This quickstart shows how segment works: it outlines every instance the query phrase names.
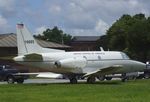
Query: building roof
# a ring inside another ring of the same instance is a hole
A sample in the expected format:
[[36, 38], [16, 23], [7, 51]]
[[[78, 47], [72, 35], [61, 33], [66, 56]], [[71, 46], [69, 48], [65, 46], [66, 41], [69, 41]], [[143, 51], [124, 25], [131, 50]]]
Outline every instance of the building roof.
[[76, 42], [81, 42], [82, 41], [83, 42], [96, 41], [101, 37], [99, 36], [74, 36], [73, 41]]
[[[17, 47], [17, 41], [16, 34], [12, 33], [8, 33], [10, 34], [0, 34], [0, 47]], [[41, 46], [47, 48], [69, 48], [70, 46], [60, 44], [52, 42], [42, 40], [36, 39], [37, 43]]]

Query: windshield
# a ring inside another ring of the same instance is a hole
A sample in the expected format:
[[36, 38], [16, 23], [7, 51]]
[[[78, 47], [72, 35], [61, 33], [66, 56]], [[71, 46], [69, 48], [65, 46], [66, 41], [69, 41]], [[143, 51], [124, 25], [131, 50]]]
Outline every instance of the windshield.
[[123, 59], [130, 59], [125, 53], [121, 52], [121, 55]]

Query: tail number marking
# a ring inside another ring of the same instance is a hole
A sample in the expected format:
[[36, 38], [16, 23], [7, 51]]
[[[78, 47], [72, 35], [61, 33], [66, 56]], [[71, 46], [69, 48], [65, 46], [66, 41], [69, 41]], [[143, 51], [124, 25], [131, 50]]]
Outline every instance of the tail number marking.
[[25, 40], [24, 42], [27, 44], [34, 44], [34, 40]]

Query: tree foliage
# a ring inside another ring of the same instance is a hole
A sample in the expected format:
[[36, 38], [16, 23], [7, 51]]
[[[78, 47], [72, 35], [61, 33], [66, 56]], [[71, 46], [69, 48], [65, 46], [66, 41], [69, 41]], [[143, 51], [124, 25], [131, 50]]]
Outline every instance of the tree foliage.
[[58, 28], [56, 25], [53, 29], [49, 29], [49, 28], [44, 31], [42, 36], [41, 34], [40, 36], [40, 34], [34, 37], [36, 37], [36, 38], [49, 41], [63, 44], [69, 44], [72, 38], [72, 36], [63, 32], [62, 30], [58, 29]]
[[111, 50], [117, 50], [126, 52], [130, 57], [136, 60], [139, 60], [144, 62], [150, 59], [150, 17], [146, 18], [144, 14], [137, 14], [133, 16], [128, 15], [124, 15], [118, 20], [113, 24], [107, 32], [108, 46]]

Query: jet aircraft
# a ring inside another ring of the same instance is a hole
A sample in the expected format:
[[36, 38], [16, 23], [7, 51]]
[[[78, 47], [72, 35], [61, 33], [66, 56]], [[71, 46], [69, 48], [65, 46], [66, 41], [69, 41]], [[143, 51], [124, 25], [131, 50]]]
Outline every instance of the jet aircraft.
[[33, 37], [33, 35], [32, 35], [24, 24], [17, 24], [16, 28], [17, 30], [17, 40], [18, 52], [18, 56], [13, 58], [16, 62], [23, 65], [46, 69], [50, 72], [51, 72], [64, 75], [70, 80], [70, 83], [77, 83], [77, 77], [81, 76], [82, 77], [87, 77], [87, 83], [93, 83], [97, 80], [95, 79], [106, 75], [113, 74], [121, 74], [125, 75], [125, 73], [142, 71], [146, 66], [144, 63], [137, 61], [131, 60], [125, 53], [118, 51], [80, 51], [66, 52], [63, 50], [54, 49], [48, 48], [43, 48], [37, 44], [37, 43]]

